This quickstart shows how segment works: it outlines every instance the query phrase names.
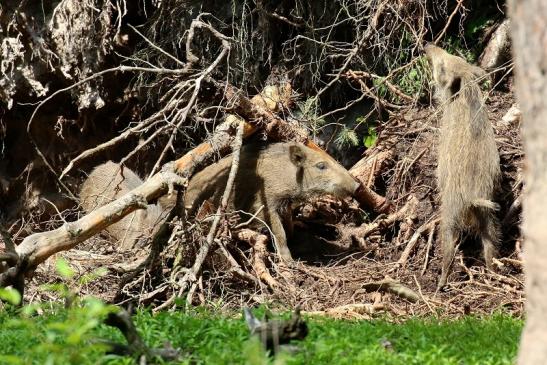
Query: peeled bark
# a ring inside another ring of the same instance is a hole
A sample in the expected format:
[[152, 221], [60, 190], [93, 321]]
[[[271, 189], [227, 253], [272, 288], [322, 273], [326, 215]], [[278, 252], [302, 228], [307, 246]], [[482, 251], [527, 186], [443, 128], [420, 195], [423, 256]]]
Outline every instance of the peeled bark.
[[546, 207], [547, 203], [547, 130], [544, 125], [547, 118], [547, 3], [543, 0], [511, 0], [510, 10], [516, 69], [516, 87], [518, 101], [522, 110], [523, 126], [523, 137], [527, 162], [525, 180], [526, 184], [523, 205], [523, 229], [525, 240], [525, 264], [527, 304], [526, 302], [527, 319], [521, 342], [518, 363], [522, 365], [547, 363], [547, 290], [547, 227], [545, 223], [547, 219]]

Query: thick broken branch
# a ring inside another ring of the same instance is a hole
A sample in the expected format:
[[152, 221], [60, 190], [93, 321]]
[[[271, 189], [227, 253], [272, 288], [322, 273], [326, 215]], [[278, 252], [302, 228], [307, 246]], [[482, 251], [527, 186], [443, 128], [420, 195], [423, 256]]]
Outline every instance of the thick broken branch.
[[186, 182], [167, 168], [164, 172], [160, 172], [140, 186], [119, 199], [99, 208], [75, 222], [66, 223], [62, 226], [51, 231], [36, 233], [26, 237], [16, 250], [21, 259], [27, 260], [29, 267], [34, 267], [42, 262], [55, 253], [73, 248], [74, 246], [98, 233], [109, 225], [118, 221], [128, 214], [138, 209], [145, 209], [148, 204], [168, 191], [170, 185], [182, 185]]

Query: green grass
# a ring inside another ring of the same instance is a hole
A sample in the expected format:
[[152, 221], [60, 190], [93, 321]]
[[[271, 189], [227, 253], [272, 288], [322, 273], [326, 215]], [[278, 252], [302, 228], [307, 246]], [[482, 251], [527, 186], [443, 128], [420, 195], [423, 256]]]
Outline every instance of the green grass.
[[[309, 335], [301, 344], [299, 353], [278, 358], [276, 363], [295, 364], [406, 364], [512, 364], [516, 355], [518, 342], [522, 326], [521, 320], [501, 314], [485, 318], [468, 317], [454, 321], [447, 321], [410, 319], [399, 325], [385, 320], [363, 321], [343, 321], [320, 318], [308, 319]], [[122, 341], [121, 334], [116, 330], [105, 326], [94, 320], [93, 315], [83, 313], [79, 308], [55, 314], [31, 317], [23, 317], [13, 313], [0, 312], [0, 364], [133, 364], [131, 359], [104, 355], [104, 348], [98, 345], [92, 345], [94, 339], [101, 338]], [[260, 364], [267, 363], [258, 343], [249, 340], [243, 320], [195, 309], [190, 312], [164, 313], [154, 316], [144, 311], [137, 313], [135, 320], [140, 332], [149, 346], [159, 346], [168, 340], [175, 347], [181, 348], [184, 354], [183, 364]], [[101, 310], [97, 306], [95, 315]], [[77, 329], [84, 326], [87, 331]]]

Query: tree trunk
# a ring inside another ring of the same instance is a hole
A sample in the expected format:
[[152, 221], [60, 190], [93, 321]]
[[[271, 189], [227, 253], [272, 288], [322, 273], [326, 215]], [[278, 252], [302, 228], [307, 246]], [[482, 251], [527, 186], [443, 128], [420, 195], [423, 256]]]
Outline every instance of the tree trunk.
[[523, 138], [527, 160], [525, 180], [526, 184], [523, 206], [523, 231], [525, 239], [525, 264], [527, 305], [527, 319], [521, 342], [518, 364], [547, 364], [547, 211], [547, 130], [545, 121], [547, 121], [547, 2], [543, 0], [511, 0], [510, 5], [510, 14], [512, 18], [512, 33], [516, 66], [516, 85], [517, 97], [522, 109], [523, 123]]

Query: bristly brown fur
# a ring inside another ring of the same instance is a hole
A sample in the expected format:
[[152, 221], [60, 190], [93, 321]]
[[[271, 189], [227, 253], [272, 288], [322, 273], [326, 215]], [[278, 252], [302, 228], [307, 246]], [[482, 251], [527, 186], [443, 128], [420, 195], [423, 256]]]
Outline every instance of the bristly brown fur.
[[[331, 194], [341, 197], [349, 196], [355, 192], [359, 184], [346, 170], [327, 154], [318, 152], [299, 143], [275, 143], [262, 148], [252, 145], [245, 146], [241, 151], [240, 164], [229, 203], [231, 209], [240, 210], [249, 213], [244, 219], [262, 209], [256, 216], [270, 227], [275, 240], [274, 245], [279, 255], [286, 260], [291, 260], [292, 256], [287, 246], [287, 236], [292, 230], [292, 205], [320, 195]], [[186, 207], [192, 215], [204, 200], [211, 200], [214, 204], [219, 205], [221, 195], [226, 185], [226, 181], [232, 158], [228, 156], [195, 175], [190, 181], [184, 198]], [[254, 226], [264, 226], [260, 222]]]
[[[81, 187], [80, 196], [81, 205], [87, 213], [116, 199], [124, 195], [144, 183], [133, 171], [125, 167], [122, 169], [119, 164], [109, 161], [96, 167], [89, 175]], [[133, 249], [141, 237], [148, 237], [159, 228], [161, 222], [168, 214], [167, 208], [157, 204], [149, 204], [147, 208], [138, 210], [130, 214], [119, 221], [106, 228], [110, 235], [118, 241], [119, 246], [122, 250]]]
[[451, 55], [435, 45], [426, 45], [425, 52], [431, 67], [436, 89], [436, 98], [442, 110], [438, 156], [437, 176], [441, 202], [441, 234], [443, 257], [442, 273], [439, 282], [439, 287], [445, 286], [454, 255], [456, 243], [462, 232], [469, 232], [479, 236], [482, 242], [485, 261], [488, 268], [492, 268], [492, 259], [496, 255], [499, 241], [499, 225], [494, 213], [498, 206], [493, 201], [494, 193], [501, 176], [499, 156], [492, 127], [488, 120], [478, 79], [485, 74], [483, 70], [466, 62], [462, 58]]

